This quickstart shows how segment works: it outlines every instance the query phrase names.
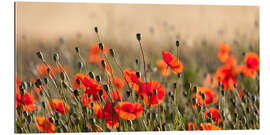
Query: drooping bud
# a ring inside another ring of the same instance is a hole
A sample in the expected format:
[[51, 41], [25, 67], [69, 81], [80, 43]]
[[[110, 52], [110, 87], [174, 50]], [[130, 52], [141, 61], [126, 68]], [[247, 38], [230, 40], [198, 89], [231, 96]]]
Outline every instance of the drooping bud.
[[104, 47], [103, 43], [100, 42], [99, 45], [100, 50], [104, 51]]
[[137, 79], [138, 78], [142, 77], [141, 76], [140, 72], [136, 72]]
[[138, 33], [136, 35], [137, 40], [140, 41], [141, 41], [141, 35], [142, 34]]
[[109, 51], [110, 51], [110, 54], [113, 58], [115, 56], [115, 52], [114, 49], [111, 48]]
[[94, 30], [97, 34], [98, 32], [98, 27], [96, 26], [95, 25]]
[[55, 62], [59, 61], [59, 54], [58, 53], [54, 53], [53, 56], [53, 58]]
[[101, 63], [102, 66], [105, 70], [106, 64], [105, 60], [102, 60]]
[[80, 48], [79, 47], [75, 47], [75, 49], [76, 53], [80, 53]]
[[65, 80], [65, 76], [64, 72], [61, 72], [60, 75], [61, 80], [64, 81]]
[[83, 68], [83, 63], [82, 62], [78, 62], [78, 68], [81, 69]]
[[89, 78], [95, 79], [95, 76], [93, 72], [89, 72], [88, 75], [91, 77]]
[[176, 46], [179, 47], [180, 43], [177, 39], [176, 44]]
[[36, 54], [40, 60], [41, 59], [43, 62], [44, 60], [44, 58], [42, 52], [38, 51], [40, 52], [37, 52]]

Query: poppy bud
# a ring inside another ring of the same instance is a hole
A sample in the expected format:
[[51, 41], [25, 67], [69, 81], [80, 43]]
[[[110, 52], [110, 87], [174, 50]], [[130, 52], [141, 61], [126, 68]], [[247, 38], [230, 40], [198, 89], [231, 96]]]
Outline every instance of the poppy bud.
[[154, 89], [153, 92], [157, 97], [158, 92], [157, 94], [157, 89]]
[[247, 107], [246, 110], [247, 113], [250, 113], [250, 108]]
[[165, 123], [163, 123], [162, 126], [163, 131], [166, 131], [168, 125]]
[[207, 114], [208, 118], [208, 119], [212, 119], [212, 114], [210, 112]]
[[35, 83], [36, 87], [39, 88], [41, 88], [39, 87], [43, 84], [42, 83], [41, 79], [37, 79]]
[[75, 96], [79, 96], [79, 92], [76, 88], [73, 92], [73, 93]]
[[197, 104], [197, 99], [196, 98], [192, 98], [192, 104], [195, 105]]
[[175, 81], [173, 84], [173, 86], [174, 90], [177, 86], [175, 85], [177, 85]]
[[27, 86], [31, 88], [33, 87], [33, 86], [32, 82], [27, 82]]
[[95, 79], [95, 76], [93, 72], [89, 72], [88, 75], [91, 77], [89, 78]]
[[200, 112], [202, 108], [203, 107], [199, 106], [197, 108], [198, 112]]
[[61, 72], [60, 75], [61, 80], [64, 81], [65, 80], [65, 76], [64, 72]]
[[235, 88], [237, 88], [237, 84], [235, 82], [234, 87]]
[[253, 95], [251, 97], [253, 103], [255, 103], [257, 101], [257, 97]]
[[32, 120], [32, 118], [29, 114], [26, 118], [28, 123], [30, 123]]
[[40, 52], [37, 52], [36, 54], [40, 60], [41, 59], [43, 62], [44, 60], [44, 58], [42, 52], [38, 51]]
[[136, 66], [137, 65], [139, 64], [139, 60], [137, 59], [135, 59]]
[[238, 117], [238, 113], [236, 112], [234, 112], [234, 116], [236, 120]]
[[53, 58], [55, 62], [59, 61], [59, 54], [58, 53], [54, 53], [53, 56]]
[[109, 87], [106, 83], [105, 85], [103, 85], [104, 90], [107, 92], [109, 91]]
[[175, 96], [174, 95], [172, 91], [169, 91], [168, 95], [171, 97]]
[[98, 32], [98, 27], [96, 26], [95, 25], [94, 30], [97, 34]]
[[200, 97], [201, 96], [203, 100], [207, 97], [206, 96], [204, 93], [200, 93]]
[[141, 35], [142, 34], [138, 33], [136, 35], [137, 40], [140, 41], [141, 39]]
[[100, 42], [99, 45], [100, 50], [104, 51], [104, 47], [103, 43]]
[[225, 96], [225, 90], [223, 88], [221, 91], [222, 96]]
[[94, 107], [94, 102], [91, 101], [90, 105], [92, 106], [90, 107]]
[[180, 43], [177, 39], [176, 44], [176, 46], [179, 47]]
[[76, 82], [79, 86], [80, 84], [81, 83], [79, 78], [78, 79], [77, 77]]
[[49, 121], [52, 123], [54, 123], [54, 118], [53, 117], [49, 117]]
[[77, 53], [81, 52], [80, 51], [80, 48], [79, 47], [75, 47], [76, 54]]
[[243, 124], [246, 124], [246, 119], [247, 118], [243, 117], [242, 116], [241, 121]]
[[137, 79], [138, 78], [142, 77], [141, 76], [140, 72], [136, 72]]
[[222, 84], [221, 83], [221, 88], [224, 89], [224, 85]]
[[29, 114], [25, 111], [23, 111], [24, 118], [25, 117], [29, 116], [27, 115]]
[[111, 56], [114, 57], [115, 56], [115, 52], [114, 49], [111, 48], [109, 51]]
[[68, 87], [66, 83], [63, 81], [62, 80], [62, 84], [65, 89]]
[[82, 62], [78, 62], [78, 68], [81, 69], [83, 68], [83, 63]]
[[[98, 93], [100, 97], [103, 95], [103, 90], [100, 90]], [[104, 89], [105, 89], [105, 88], [104, 87]]]
[[106, 64], [105, 60], [102, 60], [101, 63], [102, 66], [105, 70]]
[[178, 73], [177, 76], [179, 79], [181, 77], [182, 73]]
[[48, 81], [47, 77], [44, 77], [43, 80], [46, 85], [48, 82]]
[[23, 89], [27, 89], [27, 83], [26, 82], [22, 82], [20, 87]]
[[126, 92], [127, 97], [130, 97], [131, 96], [131, 92], [132, 91], [128, 90]]
[[95, 77], [97, 82], [100, 82], [101, 80], [101, 76], [98, 75]]
[[182, 93], [184, 97], [187, 97], [187, 91], [183, 91], [183, 93]]
[[197, 93], [197, 86], [194, 86], [193, 89], [193, 93]]

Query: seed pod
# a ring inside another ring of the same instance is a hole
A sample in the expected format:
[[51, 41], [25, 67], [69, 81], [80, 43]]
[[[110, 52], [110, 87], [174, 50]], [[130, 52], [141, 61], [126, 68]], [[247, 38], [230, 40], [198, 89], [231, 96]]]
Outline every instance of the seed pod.
[[88, 75], [91, 77], [89, 78], [95, 79], [95, 76], [93, 72], [89, 72]]
[[76, 53], [80, 53], [80, 48], [79, 47], [75, 47], [75, 49]]
[[79, 92], [76, 88], [73, 92], [73, 93], [76, 97], [79, 96]]
[[179, 47], [180, 43], [177, 39], [176, 44], [176, 46]]
[[48, 80], [47, 77], [44, 77], [43, 80], [45, 84], [48, 84]]
[[59, 54], [58, 53], [54, 53], [53, 56], [53, 58], [55, 62], [59, 61]]
[[97, 75], [96, 78], [96, 80], [97, 82], [101, 82], [101, 76]]
[[140, 33], [137, 33], [136, 36], [137, 40], [140, 41], [141, 41], [141, 37], [142, 37]]
[[109, 51], [111, 56], [114, 57], [115, 56], [115, 52], [114, 49], [111, 48]]
[[141, 76], [140, 72], [136, 72], [137, 79], [138, 78], [142, 77]]
[[40, 60], [41, 59], [43, 62], [44, 60], [44, 58], [42, 52], [38, 51], [40, 52], [37, 52], [36, 54]]
[[104, 51], [104, 47], [103, 43], [100, 42], [99, 45], [99, 49], [103, 51]]

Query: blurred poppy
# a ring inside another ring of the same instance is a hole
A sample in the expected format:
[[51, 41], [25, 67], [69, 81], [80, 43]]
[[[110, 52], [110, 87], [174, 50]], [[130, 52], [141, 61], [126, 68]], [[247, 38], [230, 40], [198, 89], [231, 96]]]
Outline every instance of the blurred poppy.
[[103, 85], [102, 87], [99, 83], [98, 85], [98, 82], [93, 79], [89, 77], [83, 77], [85, 78], [81, 78], [81, 80], [83, 84], [85, 87], [84, 92], [87, 94], [97, 96], [99, 91], [103, 89]]
[[89, 79], [90, 78], [88, 74], [77, 73], [74, 77], [73, 79], [75, 87], [78, 88], [84, 88], [85, 90], [85, 88], [82, 82], [80, 81], [83, 80], [85, 77]]
[[169, 52], [167, 51], [163, 51], [162, 54], [163, 59], [169, 66], [173, 71], [175, 74], [181, 73], [183, 70], [183, 65], [181, 61], [176, 57]]
[[121, 90], [125, 85], [124, 81], [118, 77], [114, 77], [112, 83], [113, 81], [113, 83], [117, 88], [117, 89]]
[[112, 106], [111, 102], [107, 101], [103, 110], [103, 114], [106, 124], [107, 128], [112, 129], [116, 129], [118, 126], [119, 128], [120, 118], [119, 116], [118, 113], [116, 113]]
[[234, 55], [231, 55], [226, 59], [225, 64], [229, 65], [233, 67], [237, 65], [237, 61]]
[[209, 108], [206, 112], [205, 110], [204, 117], [206, 120], [210, 120], [215, 122], [217, 124], [222, 122], [222, 118], [220, 117], [219, 110], [217, 108], [211, 107], [213, 108]]
[[141, 90], [142, 88], [141, 94], [139, 91], [138, 95], [143, 95], [143, 100], [146, 105], [149, 105], [154, 106], [158, 104], [163, 100], [165, 95], [165, 91], [163, 87], [159, 82], [155, 81], [151, 81], [147, 82], [142, 82], [141, 85]]
[[114, 101], [121, 100], [124, 98], [122, 94], [119, 90], [115, 89], [111, 91], [110, 94], [111, 97]]
[[16, 107], [21, 106], [22, 106], [23, 110], [29, 112], [30, 112], [38, 108], [38, 106], [34, 104], [35, 101], [32, 95], [28, 92], [24, 90], [23, 95], [22, 97], [20, 90], [18, 89], [20, 88], [16, 88]]
[[52, 99], [52, 101], [48, 101], [48, 106], [51, 112], [56, 112], [56, 111], [62, 114], [63, 116], [64, 114], [69, 112], [70, 106], [66, 103], [60, 99]]
[[215, 91], [207, 87], [197, 87], [197, 91], [198, 92], [194, 93], [193, 98], [196, 98], [198, 102], [197, 103], [197, 104], [191, 106], [195, 107], [199, 106], [197, 105], [204, 106], [202, 105], [208, 106], [208, 105], [217, 103], [218, 99], [218, 98], [215, 92], [213, 92]]
[[42, 76], [48, 75], [48, 68], [50, 68], [50, 76], [54, 76], [61, 71], [57, 70], [58, 69], [54, 67], [49, 65], [48, 66], [44, 64], [39, 64], [35, 67], [37, 67], [37, 71], [41, 77]]
[[231, 91], [234, 87], [234, 86], [237, 82], [236, 77], [239, 72], [238, 70], [230, 65], [224, 65], [220, 67], [219, 67], [216, 72], [216, 80], [221, 83], [224, 87], [224, 90], [231, 89]]
[[201, 123], [200, 125], [202, 130], [221, 130], [221, 128], [217, 126], [213, 125], [210, 123]]
[[229, 57], [230, 50], [230, 46], [229, 45], [224, 43], [225, 42], [220, 42], [220, 48], [218, 53], [218, 57], [221, 62], [226, 62], [226, 61]]
[[125, 80], [128, 82], [132, 89], [136, 90], [137, 91], [138, 91], [140, 86], [139, 85], [142, 80], [142, 77], [138, 78], [137, 79], [136, 72], [131, 69], [125, 69], [123, 72]]
[[[100, 62], [102, 59], [102, 50], [100, 50], [99, 46], [99, 42], [96, 43], [90, 46], [89, 53], [89, 59], [88, 59], [90, 63], [100, 63]], [[106, 55], [109, 51], [109, 50], [107, 46], [103, 44], [104, 46], [104, 52]]]
[[161, 70], [161, 76], [162, 74], [165, 78], [166, 77], [170, 75], [170, 71], [168, 65], [162, 60], [157, 60], [157, 65], [160, 70]]
[[36, 118], [37, 124], [38, 129], [42, 132], [50, 133], [54, 133], [56, 129], [56, 126], [50, 121], [48, 116], [46, 117], [38, 116], [34, 117]]
[[196, 130], [200, 130], [196, 127], [196, 124], [191, 122], [189, 122], [188, 125], [188, 131]]
[[143, 108], [144, 108], [141, 104], [137, 103], [127, 102], [118, 102], [119, 107], [114, 107], [115, 111], [119, 114], [120, 117], [126, 120], [133, 120], [139, 117], [143, 112]]
[[244, 59], [244, 63], [245, 63], [243, 66], [242, 71], [245, 76], [251, 77], [255, 77], [257, 76], [257, 72], [255, 71], [259, 70], [259, 57], [256, 53], [250, 52], [246, 54]]

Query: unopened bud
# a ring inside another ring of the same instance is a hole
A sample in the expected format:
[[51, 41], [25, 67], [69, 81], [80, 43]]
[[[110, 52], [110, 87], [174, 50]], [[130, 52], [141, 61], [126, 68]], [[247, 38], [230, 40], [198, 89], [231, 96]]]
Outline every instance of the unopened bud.
[[80, 53], [80, 48], [79, 47], [75, 47], [75, 49], [76, 53]]
[[61, 80], [64, 81], [65, 80], [65, 76], [64, 72], [61, 72], [60, 75]]
[[53, 58], [55, 62], [59, 61], [59, 54], [58, 53], [54, 53], [53, 56]]
[[82, 62], [78, 62], [78, 68], [81, 69], [83, 68], [83, 63]]
[[44, 77], [43, 80], [46, 85], [48, 82], [48, 81], [47, 77]]
[[176, 46], [179, 47], [180, 43], [177, 39], [176, 44]]
[[76, 88], [73, 92], [73, 93], [75, 96], [79, 96], [79, 92]]
[[40, 52], [37, 52], [36, 54], [40, 60], [41, 59], [43, 62], [44, 60], [44, 58], [42, 52], [38, 51]]
[[98, 32], [98, 27], [96, 27], [98, 26], [94, 27], [94, 30], [97, 34]]
[[104, 51], [104, 47], [103, 43], [100, 42], [99, 45], [100, 50]]
[[139, 60], [137, 59], [135, 59], [136, 66], [137, 65], [139, 64]]
[[64, 88], [67, 88], [68, 87], [66, 83], [63, 81], [62, 80], [62, 84]]
[[109, 88], [107, 84], [106, 84], [104, 85], [103, 86], [104, 89], [107, 93], [109, 90]]
[[142, 77], [141, 76], [140, 72], [136, 72], [137, 79], [138, 78]]
[[105, 70], [106, 64], [105, 60], [102, 60], [101, 63], [102, 66]]
[[93, 72], [89, 72], [88, 74], [90, 77], [90, 78], [94, 79], [95, 77], [94, 73]]
[[81, 83], [79, 78], [78, 79], [77, 77], [76, 82], [79, 86], [80, 84]]
[[141, 39], [141, 35], [142, 34], [138, 33], [136, 35], [137, 40], [140, 41]]
[[225, 90], [223, 88], [221, 91], [222, 96], [225, 96]]
[[95, 77], [97, 82], [101, 82], [101, 76], [98, 75]]
[[115, 56], [115, 52], [114, 49], [110, 49], [109, 52], [110, 50], [110, 54], [113, 58]]

